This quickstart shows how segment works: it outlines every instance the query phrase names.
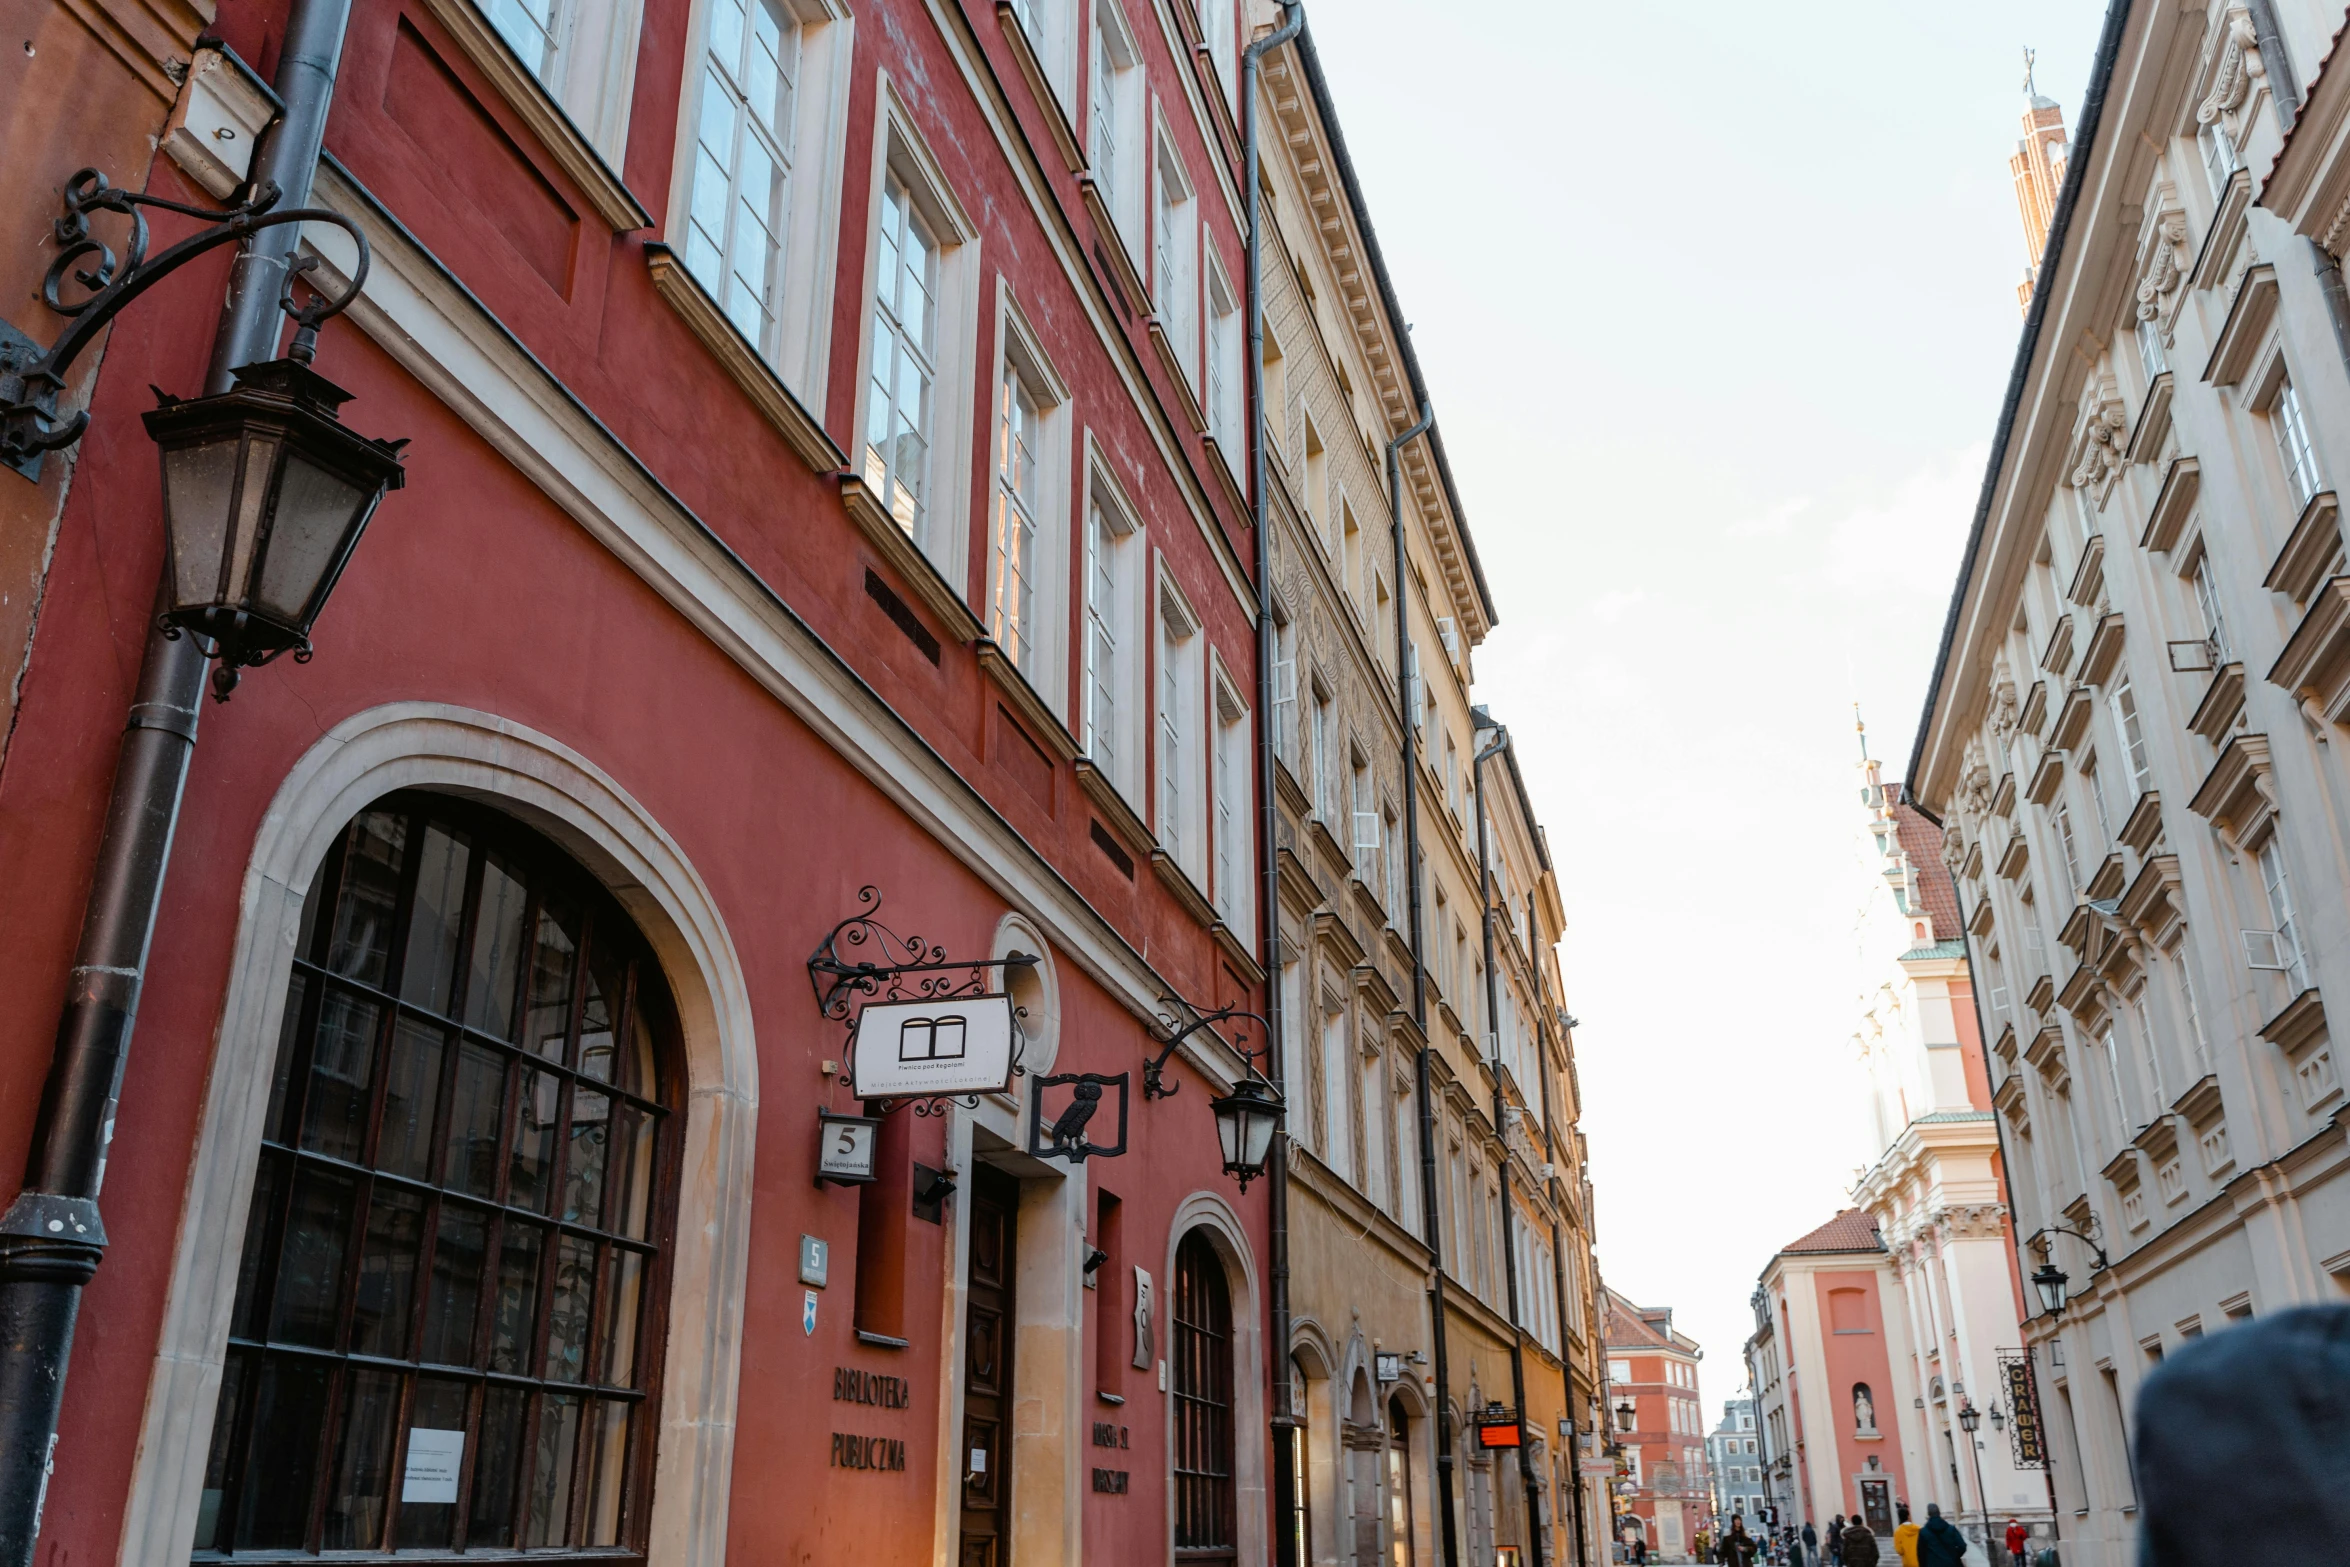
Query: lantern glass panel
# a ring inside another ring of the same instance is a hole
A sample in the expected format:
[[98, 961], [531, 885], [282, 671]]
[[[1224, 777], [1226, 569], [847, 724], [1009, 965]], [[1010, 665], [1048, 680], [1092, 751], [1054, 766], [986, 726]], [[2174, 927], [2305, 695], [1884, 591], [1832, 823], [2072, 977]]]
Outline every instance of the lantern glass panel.
[[176, 607], [210, 604], [219, 596], [221, 567], [237, 476], [241, 439], [233, 430], [220, 439], [166, 450], [162, 456], [167, 528], [174, 572], [173, 595]]
[[1243, 1109], [1243, 1163], [1253, 1169], [1262, 1169], [1268, 1160], [1273, 1135], [1280, 1121], [1280, 1113], [1274, 1102], [1250, 1102]]
[[1227, 1169], [1237, 1167], [1243, 1140], [1241, 1126], [1243, 1111], [1239, 1104], [1228, 1100], [1216, 1106], [1216, 1122], [1224, 1161]]
[[320, 591], [334, 570], [366, 494], [342, 476], [316, 464], [298, 451], [288, 452], [270, 533], [253, 596], [254, 607], [299, 632], [307, 629]]
[[251, 576], [261, 528], [271, 492], [271, 484], [281, 442], [275, 434], [248, 433], [242, 465], [243, 472], [236, 499], [234, 520], [228, 546], [230, 557], [219, 599], [232, 607], [244, 607], [251, 595]]

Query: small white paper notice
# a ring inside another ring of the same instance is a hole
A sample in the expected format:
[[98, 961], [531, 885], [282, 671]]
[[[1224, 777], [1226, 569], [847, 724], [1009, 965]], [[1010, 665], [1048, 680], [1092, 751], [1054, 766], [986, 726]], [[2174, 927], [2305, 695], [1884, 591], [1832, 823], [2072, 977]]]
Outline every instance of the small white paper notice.
[[461, 1430], [417, 1428], [410, 1430], [401, 1500], [405, 1503], [450, 1504], [456, 1502], [465, 1433]]

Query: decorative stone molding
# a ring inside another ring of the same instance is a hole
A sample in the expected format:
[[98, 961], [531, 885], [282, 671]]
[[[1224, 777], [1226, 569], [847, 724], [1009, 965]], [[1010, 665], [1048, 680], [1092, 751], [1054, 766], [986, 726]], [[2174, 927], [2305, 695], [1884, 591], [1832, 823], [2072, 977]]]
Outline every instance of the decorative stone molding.
[[2256, 27], [2245, 4], [2232, 5], [2223, 19], [2218, 45], [2218, 60], [2208, 91], [2196, 108], [2197, 125], [2216, 125], [2232, 139], [2240, 140], [2247, 109], [2254, 99], [2255, 86], [2265, 77], [2265, 65], [2259, 53]]
[[2137, 319], [2165, 323], [2171, 318], [2192, 258], [2188, 250], [2189, 226], [2185, 212], [2177, 205], [2166, 184], [2158, 198], [2163, 204], [2149, 226], [2135, 294]]
[[2076, 435], [2069, 482], [2075, 487], [2094, 491], [2100, 504], [2125, 466], [2128, 422], [2126, 407], [2111, 376], [2100, 373], [2082, 393], [2083, 420]]

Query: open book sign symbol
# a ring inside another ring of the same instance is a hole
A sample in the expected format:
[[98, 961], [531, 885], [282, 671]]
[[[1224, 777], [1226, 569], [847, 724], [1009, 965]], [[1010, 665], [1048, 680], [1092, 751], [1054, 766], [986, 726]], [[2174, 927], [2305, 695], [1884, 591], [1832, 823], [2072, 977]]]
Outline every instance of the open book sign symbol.
[[932, 1060], [959, 1060], [964, 1058], [968, 1020], [961, 1016], [946, 1016], [932, 1019], [909, 1019], [901, 1024], [898, 1057], [901, 1062]]

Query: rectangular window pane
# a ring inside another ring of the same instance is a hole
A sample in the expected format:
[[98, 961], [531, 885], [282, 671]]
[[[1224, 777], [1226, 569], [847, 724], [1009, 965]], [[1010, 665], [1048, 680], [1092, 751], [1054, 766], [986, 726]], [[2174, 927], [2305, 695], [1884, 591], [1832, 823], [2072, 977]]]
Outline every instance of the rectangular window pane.
[[614, 1207], [609, 1225], [615, 1232], [638, 1240], [647, 1238], [654, 1165], [656, 1126], [654, 1118], [625, 1105], [616, 1113], [612, 1179]]
[[607, 1546], [619, 1543], [621, 1507], [626, 1471], [627, 1440], [632, 1406], [624, 1402], [607, 1400], [595, 1403], [590, 1418], [588, 1472], [589, 1493], [585, 1513], [585, 1537], [582, 1543], [592, 1546]]
[[238, 1507], [237, 1548], [251, 1550], [296, 1550], [305, 1546], [309, 1513], [324, 1444], [320, 1439], [328, 1392], [329, 1368], [309, 1358], [267, 1358], [259, 1380], [252, 1439]]
[[511, 1038], [515, 1021], [516, 994], [524, 943], [523, 924], [527, 894], [524, 883], [514, 870], [493, 858], [484, 868], [469, 971], [465, 1022], [500, 1038]]
[[525, 1548], [567, 1544], [572, 1482], [582, 1400], [575, 1394], [547, 1394], [542, 1399], [531, 1471], [529, 1517]]
[[567, 1222], [595, 1225], [601, 1223], [603, 1190], [609, 1141], [610, 1097], [581, 1086], [574, 1089], [568, 1152], [566, 1157], [564, 1217]]
[[294, 1129], [284, 1124], [286, 1102], [290, 1091], [292, 1070], [298, 1051], [298, 1042], [309, 1025], [306, 1015], [313, 984], [309, 976], [296, 970], [289, 981], [273, 1073], [270, 1101], [265, 1116], [263, 1138], [288, 1144], [294, 1141]]
[[511, 1219], [504, 1225], [496, 1295], [494, 1299], [490, 1367], [495, 1372], [528, 1376], [546, 1237], [545, 1227]]
[[523, 1389], [491, 1386], [484, 1395], [467, 1538], [468, 1547], [510, 1547], [516, 1543], [514, 1521], [516, 1494], [522, 1466], [525, 1420], [530, 1395]]
[[218, 1525], [245, 1383], [255, 1360], [252, 1355], [231, 1352], [224, 1367], [222, 1388], [211, 1435], [204, 1479], [199, 1498], [199, 1514], [193, 1544], [195, 1550], [217, 1549], [221, 1543]]
[[470, 853], [469, 845], [435, 825], [427, 828], [419, 856], [419, 870], [404, 955], [400, 991], [402, 998], [442, 1015], [449, 1013]]
[[371, 1197], [354, 1308], [350, 1350], [355, 1353], [395, 1358], [406, 1356], [419, 1257], [423, 1238], [425, 1200], [423, 1194], [378, 1181]]
[[544, 1377], [569, 1382], [583, 1381], [595, 1279], [596, 1247], [591, 1241], [565, 1233], [558, 1238], [547, 1329]]
[[[429, 1432], [445, 1444], [447, 1432], [465, 1433], [468, 1421], [469, 1384], [455, 1380], [427, 1377], [419, 1379], [409, 1416], [406, 1443], [413, 1445], [419, 1432]], [[434, 1502], [402, 1495], [399, 1501], [395, 1531], [397, 1545], [402, 1549], [445, 1548], [451, 1543], [457, 1509], [455, 1502]]]
[[495, 1191], [497, 1154], [504, 1099], [506, 1059], [501, 1053], [467, 1041], [460, 1047], [456, 1086], [443, 1172], [443, 1185], [477, 1196], [489, 1197]]
[[380, 985], [384, 979], [405, 839], [405, 820], [390, 812], [370, 811], [355, 820], [346, 839], [342, 878], [326, 963], [335, 972], [365, 984]]
[[512, 1205], [546, 1213], [552, 1194], [553, 1163], [561, 1100], [561, 1081], [555, 1073], [524, 1068], [521, 1073], [517, 1123], [509, 1161], [508, 1200]]
[[325, 1550], [378, 1548], [382, 1544], [391, 1469], [391, 1455], [403, 1377], [387, 1370], [352, 1370], [346, 1391], [343, 1424], [333, 1483], [328, 1493], [322, 1543]]
[[272, 1231], [277, 1221], [279, 1201], [284, 1189], [288, 1158], [264, 1150], [259, 1161], [240, 1262], [238, 1288], [232, 1315], [231, 1335], [254, 1339], [266, 1338], [265, 1315], [268, 1302], [257, 1299], [262, 1274], [271, 1250]]
[[566, 901], [552, 899], [539, 911], [530, 974], [529, 1008], [523, 1032], [523, 1046], [546, 1060], [562, 1062], [570, 1019], [580, 911]]
[[484, 1211], [449, 1202], [441, 1212], [432, 1265], [421, 1359], [427, 1362], [454, 1365], [473, 1365], [472, 1346], [483, 1281], [488, 1222]]
[[314, 1038], [301, 1141], [303, 1148], [354, 1163], [362, 1158], [367, 1124], [374, 1052], [382, 1011], [380, 1004], [348, 992], [331, 988], [323, 998]]
[[446, 1043], [444, 1032], [404, 1013], [396, 1020], [375, 1164], [377, 1168], [420, 1180], [429, 1177], [431, 1143]]
[[331, 1346], [343, 1293], [342, 1282], [354, 1202], [355, 1178], [340, 1172], [309, 1167], [297, 1175], [281, 1261], [269, 1337], [280, 1342], [323, 1348]]
[[641, 1253], [614, 1247], [605, 1288], [598, 1303], [600, 1383], [609, 1386], [631, 1387], [635, 1385], [635, 1361], [645, 1261]]

